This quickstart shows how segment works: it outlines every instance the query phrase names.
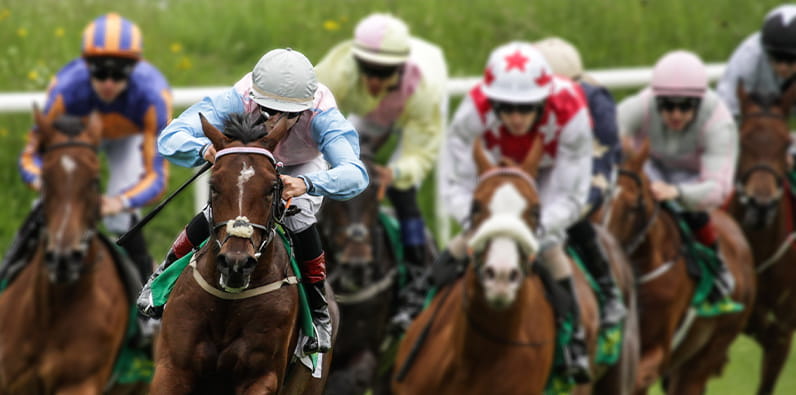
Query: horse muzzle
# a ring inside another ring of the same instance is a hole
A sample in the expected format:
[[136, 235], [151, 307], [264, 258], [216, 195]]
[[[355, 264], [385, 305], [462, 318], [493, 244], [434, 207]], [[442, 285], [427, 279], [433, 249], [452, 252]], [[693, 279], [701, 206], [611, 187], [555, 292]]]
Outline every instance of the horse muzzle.
[[85, 256], [85, 249], [76, 248], [68, 251], [58, 251], [50, 249], [45, 252], [44, 259], [44, 263], [48, 270], [48, 277], [51, 283], [56, 284], [71, 284], [78, 280], [80, 276], [83, 267], [82, 263]]
[[220, 274], [219, 284], [221, 288], [228, 292], [235, 293], [242, 291], [249, 286], [251, 275], [257, 264], [257, 259], [252, 255], [241, 252], [228, 252], [217, 255], [217, 269]]

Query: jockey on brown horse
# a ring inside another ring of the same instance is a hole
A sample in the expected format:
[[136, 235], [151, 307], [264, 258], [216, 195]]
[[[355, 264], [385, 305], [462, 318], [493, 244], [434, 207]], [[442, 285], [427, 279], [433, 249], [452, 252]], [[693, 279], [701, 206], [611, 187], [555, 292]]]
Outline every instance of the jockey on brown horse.
[[[160, 153], [179, 165], [195, 166], [215, 159], [215, 148], [203, 134], [199, 119], [198, 112], [205, 115], [210, 123], [219, 128], [227, 114], [239, 112], [259, 115], [266, 126], [271, 127], [280, 120], [286, 121], [289, 132], [285, 140], [279, 143], [274, 152], [276, 158], [284, 164], [281, 177], [285, 185], [281, 195], [284, 200], [292, 199], [292, 206], [297, 209], [296, 214], [285, 218], [285, 224], [291, 234], [304, 279], [308, 286], [308, 297], [318, 335], [317, 342], [309, 342], [305, 350], [325, 352], [330, 348], [330, 321], [325, 294], [325, 258], [316, 224], [316, 215], [324, 196], [339, 199], [351, 198], [361, 192], [368, 184], [368, 176], [359, 158], [359, 140], [355, 130], [336, 108], [333, 94], [323, 85], [318, 83], [312, 65], [304, 55], [291, 49], [276, 49], [265, 54], [255, 66], [253, 72], [247, 74], [230, 89], [193, 105], [164, 129], [158, 142]], [[194, 218], [173, 244], [165, 261], [153, 275], [153, 279], [175, 260], [198, 246], [200, 242], [209, 236], [209, 209]], [[139, 301], [139, 307], [143, 313], [156, 318], [162, 313], [152, 305], [149, 287], [145, 286]]]

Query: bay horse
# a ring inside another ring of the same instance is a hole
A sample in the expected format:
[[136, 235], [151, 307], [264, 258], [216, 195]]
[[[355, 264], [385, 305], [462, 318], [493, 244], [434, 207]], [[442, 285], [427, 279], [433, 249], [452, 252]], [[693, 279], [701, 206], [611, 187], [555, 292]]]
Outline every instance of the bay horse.
[[710, 216], [717, 229], [721, 255], [736, 281], [732, 299], [747, 306], [741, 313], [719, 315], [711, 318], [696, 317], [689, 307], [697, 286], [686, 266], [686, 258], [683, 253], [684, 243], [674, 217], [654, 200], [643, 167], [649, 155], [649, 141], [644, 141], [639, 150], [625, 149], [625, 162], [621, 165], [616, 188], [608, 203], [604, 217], [608, 228], [624, 246], [637, 276], [641, 339], [641, 359], [636, 388], [636, 394], [646, 394], [650, 386], [662, 377], [666, 378], [667, 393], [680, 395], [703, 394], [710, 376], [719, 374], [726, 361], [729, 347], [746, 323], [754, 297], [756, 284], [752, 268], [753, 260], [749, 245], [739, 227], [731, 217], [720, 209], [711, 210]]
[[[313, 378], [311, 370], [292, 361], [299, 340], [299, 292], [296, 286], [298, 274], [293, 272], [288, 253], [275, 228], [281, 214], [281, 182], [277, 168], [278, 164], [271, 152], [288, 131], [283, 120], [272, 130], [266, 130], [255, 118], [242, 114], [231, 114], [225, 122], [224, 134], [200, 115], [203, 130], [217, 151], [210, 179], [211, 235], [207, 243], [194, 255], [193, 260], [176, 281], [165, 309], [156, 350], [155, 373], [152, 383], [152, 394], [264, 394], [287, 393], [320, 394], [325, 384], [332, 353], [318, 354], [323, 373], [320, 378]], [[338, 312], [328, 283], [327, 292], [333, 327], [333, 342], [337, 329]]]
[[123, 345], [133, 306], [115, 263], [113, 246], [102, 240], [97, 228], [100, 217], [100, 162], [97, 151], [100, 144], [102, 127], [99, 115], [93, 112], [85, 123], [78, 117], [64, 115], [54, 120], [50, 119], [34, 106], [34, 116], [40, 140], [42, 186], [41, 194], [44, 216], [44, 225], [37, 246], [28, 263], [0, 295], [0, 394], [83, 394], [126, 393], [146, 390], [146, 384], [113, 386], [108, 392], [115, 360]]
[[756, 301], [746, 330], [763, 348], [762, 374], [757, 393], [762, 395], [774, 393], [775, 384], [788, 357], [796, 324], [796, 293], [793, 288], [796, 283], [796, 249], [793, 244], [796, 234], [793, 229], [794, 213], [794, 196], [786, 173], [790, 167], [786, 160], [790, 139], [788, 120], [790, 110], [796, 101], [796, 85], [792, 85], [781, 97], [747, 94], [743, 84], [739, 82], [737, 93], [741, 110], [740, 140], [741, 147], [736, 180], [737, 184], [736, 191], [729, 205], [729, 210], [740, 224], [751, 245], [755, 258], [759, 285]]
[[[436, 394], [487, 393], [504, 394], [542, 394], [552, 373], [556, 346], [556, 318], [539, 272], [533, 267], [539, 244], [537, 237], [541, 205], [535, 179], [542, 154], [542, 141], [538, 140], [520, 165], [506, 163], [496, 166], [486, 157], [481, 142], [477, 138], [473, 150], [480, 179], [473, 195], [471, 228], [465, 230], [472, 250], [464, 276], [440, 290], [429, 305], [408, 328], [397, 352], [392, 388], [395, 394], [432, 393]], [[599, 315], [596, 298], [581, 271], [571, 261], [581, 313], [581, 322], [586, 332], [590, 355], [595, 358]], [[626, 394], [632, 389], [635, 359], [623, 354], [622, 368], [613, 370], [610, 376], [620, 376], [620, 380], [610, 380], [604, 388], [605, 393]], [[575, 388], [577, 394], [590, 393], [601, 385], [589, 383]], [[624, 281], [625, 287], [632, 295], [632, 282]], [[593, 363], [594, 377], [607, 373], [597, 371]]]
[[[371, 156], [363, 148], [361, 158], [371, 176], [371, 183], [362, 193], [347, 201], [330, 200], [324, 201], [318, 220], [325, 249], [327, 253], [328, 278], [335, 292], [335, 298], [340, 309], [341, 325], [335, 348], [335, 355], [326, 389], [326, 394], [364, 394], [370, 387], [376, 394], [388, 392], [389, 372], [379, 367], [383, 354], [382, 347], [387, 331], [387, 325], [397, 298], [397, 289], [399, 281], [398, 249], [402, 248], [397, 226], [390, 230], [382, 221], [380, 203], [383, 193], [383, 186], [378, 181]], [[398, 240], [391, 239], [390, 231]]]

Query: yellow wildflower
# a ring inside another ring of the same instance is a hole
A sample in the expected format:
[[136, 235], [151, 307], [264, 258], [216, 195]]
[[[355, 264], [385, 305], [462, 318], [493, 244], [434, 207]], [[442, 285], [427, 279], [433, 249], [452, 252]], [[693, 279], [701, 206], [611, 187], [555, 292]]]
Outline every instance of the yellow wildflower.
[[4, 128], [0, 128], [0, 137], [6, 137], [9, 133], [8, 129]]
[[60, 38], [64, 36], [65, 35], [65, 31], [64, 28], [60, 27], [59, 27], [54, 30], [54, 36], [58, 38]]
[[328, 31], [335, 31], [340, 29], [340, 25], [337, 21], [331, 20], [326, 20], [323, 24], [323, 28]]
[[179, 43], [172, 43], [170, 47], [171, 52], [174, 53], [178, 53], [182, 52], [183, 48], [181, 44]]
[[1, 10], [0, 11], [0, 21], [7, 19], [10, 15], [11, 13], [9, 9], [3, 9]]
[[28, 72], [27, 77], [29, 80], [34, 81], [38, 80], [39, 78], [39, 74], [36, 70], [32, 70]]
[[188, 57], [184, 56], [180, 58], [180, 59], [176, 66], [178, 70], [187, 70], [192, 68], [192, 63], [191, 61]]
[[27, 37], [28, 33], [27, 29], [23, 27], [21, 27], [17, 29], [17, 34], [20, 38], [24, 38]]

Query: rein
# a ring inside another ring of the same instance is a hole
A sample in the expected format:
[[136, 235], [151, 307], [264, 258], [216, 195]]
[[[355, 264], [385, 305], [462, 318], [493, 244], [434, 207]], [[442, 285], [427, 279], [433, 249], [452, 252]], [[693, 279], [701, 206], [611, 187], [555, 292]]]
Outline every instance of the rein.
[[214, 287], [205, 280], [199, 272], [196, 265], [196, 253], [191, 258], [189, 265], [192, 269], [194, 279], [201, 288], [208, 293], [220, 299], [227, 300], [237, 300], [244, 299], [269, 293], [280, 289], [285, 285], [294, 285], [298, 284], [298, 280], [296, 276], [289, 276], [271, 283], [254, 288], [248, 289], [238, 293], [232, 293], [226, 292]]

